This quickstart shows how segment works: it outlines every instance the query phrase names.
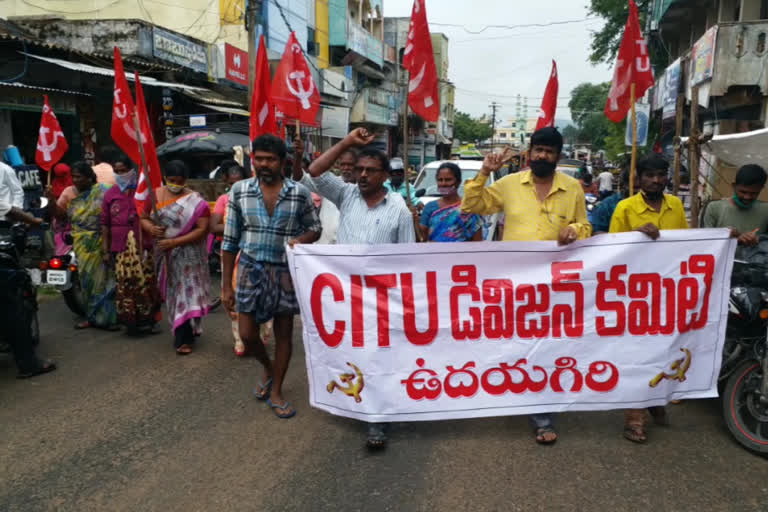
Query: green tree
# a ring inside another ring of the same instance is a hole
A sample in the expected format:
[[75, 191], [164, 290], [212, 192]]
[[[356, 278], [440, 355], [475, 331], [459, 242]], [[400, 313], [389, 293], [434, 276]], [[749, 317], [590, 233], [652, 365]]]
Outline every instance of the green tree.
[[469, 114], [459, 111], [455, 113], [454, 126], [454, 137], [463, 142], [476, 142], [488, 139], [493, 135], [493, 130], [489, 121], [484, 118], [472, 118]]
[[[599, 17], [606, 21], [602, 29], [593, 33], [590, 58], [591, 62], [595, 64], [603, 62], [612, 63], [618, 52], [625, 26], [629, 13], [628, 0], [590, 0], [589, 15]], [[636, 0], [639, 15], [641, 30], [645, 27], [647, 14], [652, 0]]]
[[561, 133], [563, 137], [566, 144], [573, 144], [579, 142], [579, 129], [575, 126], [570, 124], [564, 128]]
[[596, 84], [588, 83], [581, 83], [573, 89], [571, 93], [571, 98], [568, 104], [571, 114], [573, 120], [580, 129], [583, 128], [583, 122], [593, 114], [603, 112], [610, 89], [610, 82]]

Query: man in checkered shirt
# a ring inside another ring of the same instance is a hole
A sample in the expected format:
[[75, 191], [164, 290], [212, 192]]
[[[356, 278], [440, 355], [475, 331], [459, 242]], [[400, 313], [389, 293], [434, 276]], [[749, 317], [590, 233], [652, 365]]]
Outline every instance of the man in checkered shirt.
[[[266, 401], [279, 418], [289, 418], [295, 415], [295, 409], [282, 395], [282, 387], [292, 352], [293, 317], [300, 311], [287, 264], [285, 244], [315, 243], [321, 233], [321, 225], [308, 188], [282, 175], [287, 151], [285, 143], [274, 135], [263, 135], [252, 142], [252, 154], [256, 177], [238, 182], [232, 188], [227, 206], [222, 248], [223, 270], [222, 300], [228, 309], [239, 313], [239, 331], [242, 339], [264, 367], [263, 375], [254, 391], [256, 398]], [[259, 336], [259, 325], [274, 318], [275, 360], [271, 361]], [[238, 251], [239, 255], [236, 290], [232, 288], [232, 276]]]

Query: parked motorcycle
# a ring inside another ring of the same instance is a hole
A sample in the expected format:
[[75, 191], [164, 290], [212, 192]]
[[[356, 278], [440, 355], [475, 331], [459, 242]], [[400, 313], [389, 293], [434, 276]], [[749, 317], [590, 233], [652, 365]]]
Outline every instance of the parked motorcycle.
[[722, 365], [719, 379], [724, 417], [729, 431], [740, 444], [753, 451], [768, 454], [768, 238], [761, 238], [760, 244], [754, 248], [740, 248], [734, 265], [729, 300], [729, 311]]
[[590, 193], [585, 194], [587, 216], [590, 223], [594, 222], [593, 221], [593, 214], [596, 208], [600, 204], [600, 200], [597, 195]]

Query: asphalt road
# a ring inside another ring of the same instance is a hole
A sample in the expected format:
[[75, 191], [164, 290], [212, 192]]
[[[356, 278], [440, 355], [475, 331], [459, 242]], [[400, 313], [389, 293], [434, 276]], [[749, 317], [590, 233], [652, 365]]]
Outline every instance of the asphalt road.
[[569, 413], [559, 417], [560, 440], [554, 447], [535, 446], [524, 418], [514, 417], [395, 425], [388, 451], [373, 455], [365, 452], [362, 425], [309, 408], [303, 350], [297, 328], [294, 361], [284, 392], [299, 410], [295, 419], [280, 420], [250, 395], [257, 371], [256, 360], [234, 358], [226, 315], [219, 309], [208, 318], [196, 352], [188, 357], [175, 356], [166, 324], [163, 334], [139, 340], [97, 330], [74, 331], [72, 318], [60, 299], [41, 304], [42, 353], [56, 359], [60, 370], [28, 381], [16, 381], [12, 360], [0, 356], [0, 511], [140, 511], [319, 510], [412, 511], [655, 510], [768, 510], [768, 460], [751, 454], [732, 441], [722, 420], [718, 400], [688, 401], [670, 408], [673, 427], [651, 429], [648, 445], [633, 445], [621, 438], [622, 413]]

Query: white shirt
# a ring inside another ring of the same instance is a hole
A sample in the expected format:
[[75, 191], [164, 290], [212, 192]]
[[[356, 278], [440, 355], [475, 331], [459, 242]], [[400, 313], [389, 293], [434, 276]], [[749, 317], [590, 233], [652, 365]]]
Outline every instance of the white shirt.
[[613, 191], [613, 174], [608, 171], [604, 171], [598, 175], [599, 185], [599, 191]]
[[4, 219], [6, 215], [10, 212], [12, 208], [11, 204], [2, 199], [0, 199], [0, 219]]
[[23, 209], [24, 205], [24, 192], [20, 181], [14, 169], [0, 161], [0, 202], [4, 202], [18, 208]]

